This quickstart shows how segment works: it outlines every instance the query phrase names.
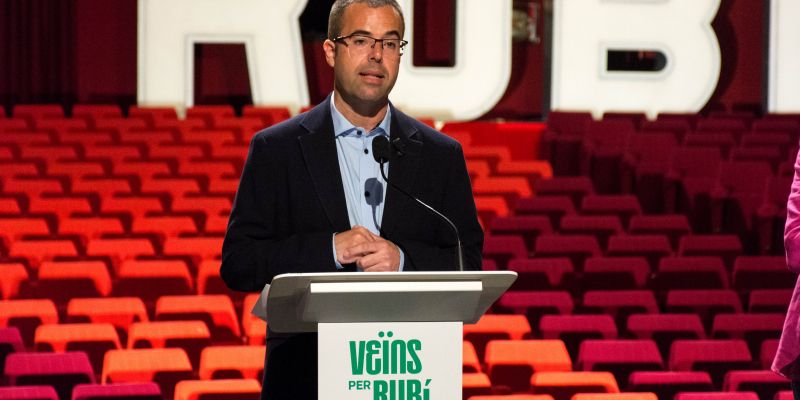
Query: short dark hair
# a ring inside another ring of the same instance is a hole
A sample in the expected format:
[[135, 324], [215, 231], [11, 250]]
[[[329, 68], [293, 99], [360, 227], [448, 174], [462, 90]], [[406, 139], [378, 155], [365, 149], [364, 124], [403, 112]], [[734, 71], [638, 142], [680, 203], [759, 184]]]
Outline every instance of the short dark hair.
[[360, 3], [364, 3], [371, 8], [377, 8], [387, 6], [391, 6], [397, 11], [400, 16], [401, 22], [401, 35], [405, 30], [405, 22], [402, 10], [396, 0], [336, 0], [333, 5], [329, 14], [328, 29], [328, 38], [331, 39], [341, 36], [342, 24], [342, 20], [347, 7], [353, 4]]

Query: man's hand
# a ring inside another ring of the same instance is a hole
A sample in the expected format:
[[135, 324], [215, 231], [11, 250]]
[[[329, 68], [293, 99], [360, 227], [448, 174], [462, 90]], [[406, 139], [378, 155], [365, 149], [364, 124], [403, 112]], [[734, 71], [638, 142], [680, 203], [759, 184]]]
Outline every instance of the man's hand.
[[357, 258], [347, 257], [347, 250], [355, 246], [366, 243], [375, 241], [376, 236], [363, 226], [356, 226], [347, 231], [337, 233], [334, 237], [334, 244], [336, 251], [337, 262], [341, 264], [349, 264], [357, 261]]
[[367, 229], [361, 226], [356, 226], [350, 230], [336, 234], [334, 238], [334, 243], [336, 248], [337, 260], [340, 264], [356, 263], [359, 268], [366, 272], [393, 271], [398, 271], [400, 266], [400, 252], [396, 245], [389, 241], [379, 236], [374, 234]]
[[395, 244], [381, 237], [375, 236], [376, 240], [360, 244], [352, 247], [346, 250], [346, 258], [355, 259], [356, 265], [366, 272], [389, 272], [398, 271], [400, 266], [400, 252]]

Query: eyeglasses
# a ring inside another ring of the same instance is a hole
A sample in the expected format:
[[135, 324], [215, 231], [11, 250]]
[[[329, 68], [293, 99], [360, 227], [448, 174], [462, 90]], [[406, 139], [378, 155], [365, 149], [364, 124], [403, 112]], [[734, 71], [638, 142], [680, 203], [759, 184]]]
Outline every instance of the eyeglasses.
[[358, 34], [354, 34], [346, 36], [340, 36], [331, 40], [336, 43], [341, 43], [359, 53], [365, 53], [374, 47], [377, 42], [381, 42], [381, 47], [385, 55], [392, 56], [399, 56], [403, 54], [405, 46], [408, 44], [408, 41], [397, 39], [377, 39], [369, 36]]

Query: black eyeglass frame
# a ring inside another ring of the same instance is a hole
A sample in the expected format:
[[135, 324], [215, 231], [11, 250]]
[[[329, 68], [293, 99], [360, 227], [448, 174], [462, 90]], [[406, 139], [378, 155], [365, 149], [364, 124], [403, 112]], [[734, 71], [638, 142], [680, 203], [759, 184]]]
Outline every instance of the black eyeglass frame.
[[382, 39], [375, 38], [364, 34], [357, 33], [344, 36], [341, 36], [331, 39], [332, 42], [344, 44], [345, 46], [350, 47], [346, 40], [355, 36], [358, 36], [371, 39], [373, 42], [370, 46], [372, 49], [379, 42], [381, 42], [381, 50], [385, 50], [384, 45], [384, 41], [391, 40], [399, 40], [399, 47], [398, 51], [399, 55], [403, 55], [405, 47], [409, 42], [406, 40], [392, 38]]

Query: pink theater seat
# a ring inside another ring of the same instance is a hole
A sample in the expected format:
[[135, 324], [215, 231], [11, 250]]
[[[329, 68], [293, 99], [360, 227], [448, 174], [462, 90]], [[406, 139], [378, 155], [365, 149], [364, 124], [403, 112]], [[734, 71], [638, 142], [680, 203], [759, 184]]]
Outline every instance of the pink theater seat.
[[716, 388], [721, 388], [724, 376], [730, 370], [746, 370], [752, 368], [752, 358], [745, 341], [737, 339], [727, 339], [725, 340], [676, 340], [672, 345], [669, 360], [669, 370], [676, 371], [705, 371], [709, 373]]
[[668, 239], [665, 235], [649, 234], [647, 235], [616, 235], [610, 237], [606, 251], [607, 256], [626, 257], [644, 257], [648, 262], [651, 267], [655, 267], [661, 258], [672, 254], [672, 250]]
[[699, 316], [709, 331], [714, 317], [717, 313], [742, 313], [743, 309], [740, 298], [737, 292], [731, 290], [711, 289], [706, 290], [672, 290], [668, 291], [665, 305], [665, 311], [669, 313], [694, 313]]
[[539, 322], [539, 329], [543, 338], [548, 339], [558, 339], [562, 340], [571, 355], [573, 359], [578, 359], [579, 350], [583, 341], [590, 339], [605, 339], [607, 340], [616, 339], [618, 335], [617, 328], [613, 319], [607, 315], [544, 315]]
[[594, 190], [592, 182], [588, 177], [580, 176], [559, 176], [548, 179], [544, 179], [537, 182], [533, 190], [537, 196], [568, 196], [572, 201], [575, 207], [579, 206], [586, 195], [594, 194]]
[[573, 265], [578, 271], [582, 270], [584, 261], [586, 258], [599, 256], [601, 253], [601, 249], [597, 240], [594, 236], [588, 235], [542, 235], [537, 238], [534, 253], [535, 258], [544, 257], [550, 258], [555, 257], [567, 257], [572, 261]]
[[515, 235], [523, 237], [526, 247], [530, 252], [534, 249], [536, 237], [542, 234], [551, 234], [553, 230], [549, 219], [543, 216], [509, 216], [505, 217], [497, 217], [493, 219], [490, 228], [491, 235]]
[[628, 377], [632, 372], [650, 370], [659, 371], [664, 369], [664, 362], [654, 341], [645, 339], [641, 340], [598, 340], [590, 339], [582, 342], [576, 364], [579, 369], [586, 371], [607, 371], [612, 372], [618, 382], [628, 382]]
[[140, 383], [96, 384], [81, 384], [76, 386], [73, 390], [72, 400], [106, 400], [110, 399], [129, 400], [160, 400], [163, 398], [159, 386], [153, 382], [142, 382]]
[[697, 371], [688, 371], [680, 372], [670, 371], [666, 372], [660, 371], [638, 371], [630, 374], [627, 390], [642, 392], [651, 392], [656, 394], [659, 399], [673, 399], [675, 395], [681, 392], [703, 392], [715, 390], [710, 376], [707, 372]]
[[583, 276], [579, 284], [580, 288], [583, 292], [590, 290], [625, 290], [644, 289], [650, 272], [650, 267], [644, 257], [598, 257], [587, 259], [584, 264]]
[[36, 385], [32, 386], [24, 386], [4, 387], [0, 387], [0, 399], [29, 400], [59, 400], [58, 394], [52, 386], [40, 385]]
[[705, 393], [686, 392], [677, 394], [674, 398], [674, 400], [760, 400], [757, 394], [753, 392], [711, 392]]
[[506, 269], [510, 259], [527, 259], [528, 253], [523, 238], [515, 235], [494, 235], [492, 236], [487, 236], [484, 241], [483, 253], [483, 257], [494, 260], [500, 269]]
[[641, 214], [642, 210], [637, 197], [632, 195], [587, 195], [582, 201], [580, 211], [581, 215], [617, 215], [621, 220], [623, 226], [627, 226], [629, 221], [632, 216]]
[[523, 198], [519, 198], [514, 209], [517, 215], [525, 215], [544, 216], [549, 218], [552, 226], [559, 226], [561, 218], [565, 215], [570, 215], [575, 214], [575, 206], [568, 196], [540, 196], [538, 195], [533, 197]]
[[84, 352], [65, 352], [63, 353], [16, 353], [9, 355], [6, 359], [6, 365], [5, 372], [8, 382], [12, 386], [37, 385], [48, 385], [54, 388], [60, 399], [69, 399], [75, 386], [82, 383], [95, 383], [94, 372], [87, 356]]
[[690, 256], [686, 257], [664, 257], [659, 262], [656, 274], [652, 279], [651, 286], [655, 291], [664, 292], [674, 289], [727, 289], [729, 285], [728, 274], [721, 258], [708, 256]]
[[680, 339], [706, 339], [706, 334], [701, 319], [697, 314], [633, 314], [628, 317], [626, 328], [627, 333], [638, 339], [651, 339], [655, 341], [658, 346], [663, 358], [668, 358], [670, 347], [673, 341]]
[[5, 365], [5, 360], [10, 354], [24, 352], [26, 349], [19, 330], [17, 327], [2, 327], [0, 330], [0, 376], [3, 376]]
[[527, 291], [532, 290], [543, 290], [559, 288], [566, 288], [574, 278], [574, 269], [570, 259], [563, 257], [556, 258], [516, 258], [509, 261], [507, 269], [518, 273], [518, 277], [510, 290], [516, 291], [521, 290]]
[[711, 334], [711, 338], [726, 338], [743, 339], [747, 341], [750, 350], [754, 357], [758, 358], [762, 342], [768, 339], [778, 339], [780, 338], [785, 318], [785, 313], [761, 313], [733, 314], [721, 313], [715, 315], [712, 327]]
[[740, 291], [748, 291], [756, 289], [793, 289], [796, 278], [795, 274], [787, 269], [785, 256], [740, 256], [735, 259], [733, 266], [733, 289]]
[[750, 292], [747, 309], [747, 313], [786, 313], [791, 300], [793, 290], [789, 289], [757, 289]]
[[790, 381], [770, 370], [763, 370], [759, 371], [731, 371], [726, 374], [723, 386], [723, 390], [731, 392], [754, 392], [762, 399], [773, 399], [778, 392], [785, 390], [791, 390]]
[[636, 313], [644, 313], [655, 314], [660, 311], [653, 292], [649, 290], [596, 290], [584, 292], [581, 310], [584, 312], [603, 313], [610, 315], [615, 318], [618, 326], [622, 326], [627, 319], [628, 315]]
[[721, 256], [727, 267], [732, 267], [736, 257], [740, 255], [743, 251], [742, 243], [738, 236], [726, 234], [715, 234], [710, 235], [687, 235], [682, 237], [680, 241], [678, 254], [682, 256]]
[[623, 229], [619, 218], [615, 215], [585, 216], [586, 215], [568, 215], [561, 218], [559, 233], [564, 234], [578, 235], [582, 234], [596, 236], [601, 247], [605, 248], [608, 242], [610, 236], [622, 233]]
[[541, 318], [545, 315], [552, 314], [558, 314], [562, 315], [571, 314], [574, 307], [573, 299], [567, 291], [521, 291], [519, 292], [505, 292], [498, 302], [498, 307], [512, 311], [516, 314], [524, 314], [528, 319], [531, 326], [538, 326]]
[[628, 232], [632, 234], [659, 234], [666, 235], [669, 239], [672, 246], [673, 250], [677, 250], [680, 237], [687, 234], [691, 233], [691, 228], [688, 218], [682, 214], [671, 214], [667, 215], [636, 215], [631, 217], [628, 228]]

